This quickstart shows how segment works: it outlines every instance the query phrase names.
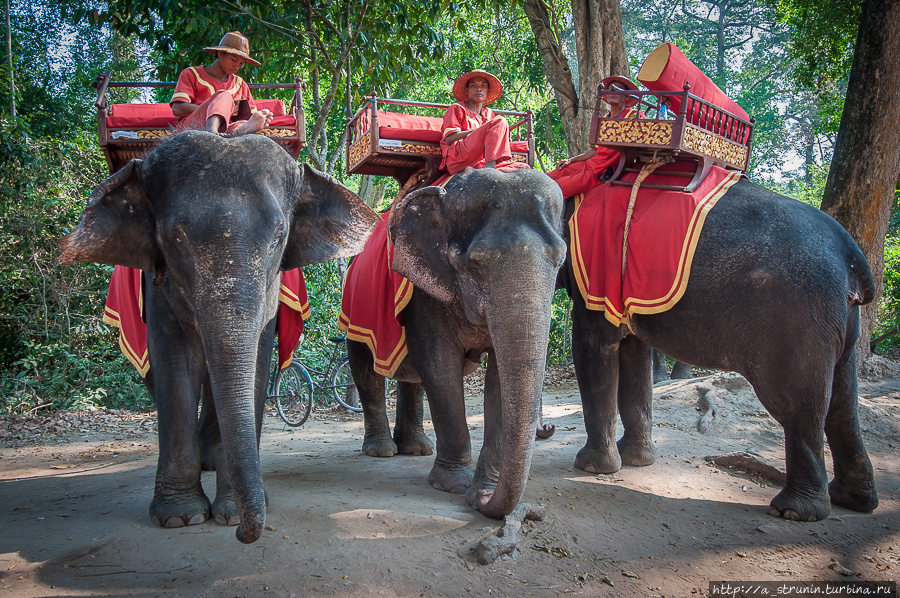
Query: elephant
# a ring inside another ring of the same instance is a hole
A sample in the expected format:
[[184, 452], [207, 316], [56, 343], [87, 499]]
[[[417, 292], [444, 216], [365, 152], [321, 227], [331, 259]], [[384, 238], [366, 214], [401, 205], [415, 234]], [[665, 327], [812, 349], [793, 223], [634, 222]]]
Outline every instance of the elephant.
[[[359, 391], [365, 422], [363, 451], [366, 455], [387, 457], [398, 453], [431, 455], [433, 448], [422, 427], [422, 388], [427, 396], [436, 435], [436, 456], [428, 479], [433, 488], [466, 495], [467, 503], [489, 517], [499, 518], [511, 513], [522, 497], [530, 466], [538, 423], [555, 281], [567, 253], [562, 234], [563, 199], [558, 186], [543, 173], [525, 168], [508, 172], [487, 168], [456, 175], [445, 187], [425, 187], [406, 195], [389, 230], [394, 243], [393, 269], [414, 284], [413, 296], [403, 312], [408, 353], [393, 376], [398, 380], [397, 419], [393, 437], [385, 408], [384, 377], [374, 371], [372, 353], [364, 343], [352, 341], [348, 347], [351, 370]], [[470, 436], [466, 421], [463, 377], [478, 367], [487, 355], [484, 401], [484, 443], [473, 475]]]
[[[265, 525], [266, 498], [260, 471], [259, 443], [280, 286], [279, 272], [360, 252], [377, 218], [355, 195], [331, 177], [304, 164], [302, 168], [274, 142], [264, 136], [250, 135], [228, 138], [197, 130], [174, 135], [142, 160], [134, 159], [95, 189], [76, 229], [60, 240], [63, 263], [96, 262], [142, 269], [150, 367], [146, 384], [158, 408], [159, 456], [150, 514], [153, 521], [167, 528], [201, 523], [212, 515], [219, 523], [237, 525], [236, 538], [245, 544], [258, 540]], [[201, 468], [216, 470], [216, 497], [212, 505], [200, 485]], [[197, 414], [202, 393], [202, 411]]]
[[675, 361], [670, 374], [666, 368], [665, 355], [654, 349], [651, 349], [653, 384], [668, 380], [689, 379], [693, 377], [690, 366], [680, 361]]
[[[575, 284], [571, 258], [562, 276], [573, 302], [573, 355], [588, 440], [576, 455], [575, 467], [593, 473], [613, 473], [625, 465], [651, 465], [656, 458], [652, 438], [651, 347], [684, 363], [739, 372], [752, 386], [762, 404], [784, 429], [786, 450], [786, 484], [771, 502], [769, 514], [802, 521], [822, 520], [829, 514], [830, 502], [860, 512], [873, 511], [878, 503], [872, 467], [860, 434], [855, 345], [859, 331], [859, 306], [873, 301], [876, 286], [865, 257], [850, 235], [833, 219], [813, 206], [773, 193], [743, 178], [728, 190], [709, 213], [698, 240], [686, 290], [674, 307], [661, 313], [631, 315], [630, 326], [609, 324], [602, 312], [589, 310]], [[824, 461], [823, 432], [833, 456], [834, 478], [829, 485]], [[624, 427], [623, 437], [615, 442], [617, 406]]]

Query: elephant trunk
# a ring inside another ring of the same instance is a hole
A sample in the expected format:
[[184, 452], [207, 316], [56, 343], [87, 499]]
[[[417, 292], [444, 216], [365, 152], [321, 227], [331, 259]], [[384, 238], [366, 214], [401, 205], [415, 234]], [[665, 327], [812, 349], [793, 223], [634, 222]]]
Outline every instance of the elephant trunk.
[[[505, 269], [506, 275], [491, 280], [510, 280], [510, 284], [492, 284], [487, 304], [486, 315], [496, 357], [500, 388], [502, 421], [499, 474], [495, 490], [488, 500], [477, 507], [487, 516], [501, 518], [514, 510], [522, 496], [529, 473], [535, 441], [535, 432], [541, 406], [541, 394], [545, 371], [554, 283], [557, 269], [545, 260], [539, 258], [532, 261], [531, 267], [523, 268], [522, 260], [516, 261], [514, 269]], [[509, 276], [509, 272], [515, 272], [515, 277]]]
[[203, 319], [198, 316], [198, 323], [203, 340], [212, 392], [215, 402], [228, 476], [233, 490], [240, 521], [236, 531], [236, 538], [243, 543], [251, 543], [260, 538], [265, 524], [265, 496], [260, 467], [256, 415], [256, 395], [257, 361], [261, 333], [270, 317], [269, 301], [260, 301], [266, 292], [256, 280], [241, 279], [241, 284], [231, 285], [241, 291], [220, 291], [209, 299], [207, 307], [211, 311], [199, 310], [198, 313], [219, 313], [220, 317]]

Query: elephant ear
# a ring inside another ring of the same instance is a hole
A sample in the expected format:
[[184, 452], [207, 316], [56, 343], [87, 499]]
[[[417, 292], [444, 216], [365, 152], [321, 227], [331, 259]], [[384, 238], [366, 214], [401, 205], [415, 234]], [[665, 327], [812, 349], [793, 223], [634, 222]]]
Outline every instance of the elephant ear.
[[79, 224], [75, 230], [58, 241], [62, 250], [61, 263], [68, 265], [78, 262], [91, 262], [130, 267], [154, 273], [159, 268], [161, 259], [155, 236], [156, 226], [153, 205], [144, 192], [141, 183], [142, 160], [133, 159], [127, 165], [100, 184], [92, 193], [84, 210]]
[[446, 192], [443, 188], [431, 186], [417, 190], [404, 197], [394, 210], [390, 231], [394, 246], [392, 269], [406, 278], [415, 286], [437, 299], [449, 303], [456, 297], [456, 274], [449, 261], [448, 250], [448, 227], [442, 212], [443, 199]]
[[293, 203], [293, 218], [287, 246], [283, 258], [282, 269], [287, 270], [340, 257], [347, 257], [360, 253], [378, 217], [358, 196], [332, 177], [303, 163], [300, 173], [301, 179]]

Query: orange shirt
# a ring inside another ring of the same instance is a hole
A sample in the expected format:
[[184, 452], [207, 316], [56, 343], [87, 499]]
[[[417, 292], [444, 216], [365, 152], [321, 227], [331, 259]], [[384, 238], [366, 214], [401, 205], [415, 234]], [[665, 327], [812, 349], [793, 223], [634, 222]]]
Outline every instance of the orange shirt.
[[216, 93], [223, 90], [227, 91], [235, 101], [243, 99], [249, 100], [249, 104], [252, 111], [257, 110], [249, 88], [242, 78], [236, 75], [229, 75], [225, 81], [219, 81], [207, 74], [203, 65], [184, 69], [180, 74], [170, 104], [178, 102], [185, 102], [199, 105]]
[[446, 143], [446, 138], [450, 135], [463, 131], [467, 131], [478, 127], [490, 121], [495, 115], [492, 110], [483, 106], [479, 114], [474, 113], [461, 103], [457, 102], [450, 106], [445, 113], [443, 119], [442, 130], [441, 149], [443, 158], [441, 168], [445, 170], [448, 150], [451, 144]]

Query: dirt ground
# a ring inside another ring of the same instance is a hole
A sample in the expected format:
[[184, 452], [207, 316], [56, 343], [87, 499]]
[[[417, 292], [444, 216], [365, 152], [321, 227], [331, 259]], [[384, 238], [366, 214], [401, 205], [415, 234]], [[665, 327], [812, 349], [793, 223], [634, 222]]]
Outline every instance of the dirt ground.
[[[545, 520], [525, 523], [517, 552], [486, 566], [477, 564], [471, 548], [500, 525], [467, 507], [463, 497], [439, 492], [426, 484], [433, 457], [368, 458], [361, 454], [362, 416], [318, 412], [300, 429], [285, 429], [273, 413], [266, 417], [261, 460], [270, 503], [265, 535], [253, 545], [240, 545], [232, 529], [212, 522], [174, 530], [153, 526], [148, 515], [156, 462], [155, 420], [151, 415], [99, 412], [0, 419], [0, 596], [254, 597], [365, 596], [409, 597], [506, 596], [707, 596], [708, 581], [896, 580], [900, 567], [900, 387], [900, 370], [888, 361], [881, 371], [861, 380], [861, 417], [881, 500], [874, 514], [861, 514], [834, 507], [830, 518], [814, 523], [794, 523], [767, 515], [768, 504], [779, 488], [752, 471], [713, 465], [703, 457], [744, 450], [783, 471], [783, 435], [742, 378], [728, 372], [655, 386], [654, 418], [658, 460], [653, 466], [599, 476], [572, 469], [574, 458], [585, 437], [578, 393], [569, 368], [550, 370], [544, 396], [544, 420], [558, 427], [553, 438], [538, 442], [524, 501], [546, 506]], [[698, 432], [698, 398], [712, 390], [718, 408], [707, 434]], [[480, 448], [483, 423], [479, 398], [468, 401], [474, 450]], [[214, 474], [203, 473], [208, 496], [214, 496]]]

